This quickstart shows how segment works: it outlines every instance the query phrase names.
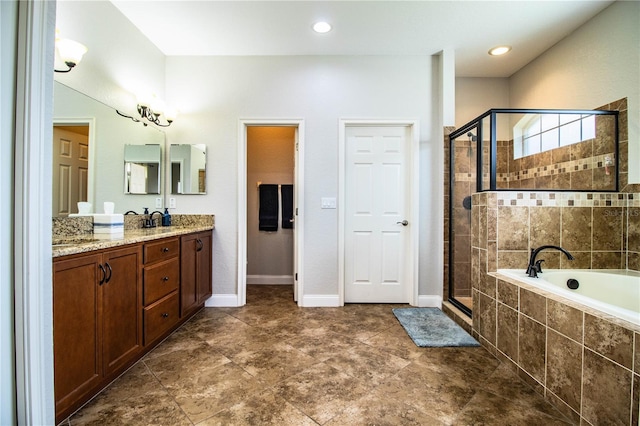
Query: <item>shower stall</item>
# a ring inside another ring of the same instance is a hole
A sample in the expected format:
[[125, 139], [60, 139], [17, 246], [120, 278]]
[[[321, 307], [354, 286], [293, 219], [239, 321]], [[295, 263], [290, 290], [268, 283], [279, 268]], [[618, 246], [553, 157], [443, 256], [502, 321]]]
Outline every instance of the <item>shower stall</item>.
[[472, 247], [478, 248], [478, 213], [472, 209], [472, 194], [485, 191], [563, 191], [618, 192], [618, 111], [592, 110], [559, 110], [491, 109], [453, 132], [449, 135], [448, 228], [448, 261], [445, 287], [448, 301], [470, 317], [472, 313], [472, 296], [474, 268], [486, 273], [487, 265], [472, 265]]

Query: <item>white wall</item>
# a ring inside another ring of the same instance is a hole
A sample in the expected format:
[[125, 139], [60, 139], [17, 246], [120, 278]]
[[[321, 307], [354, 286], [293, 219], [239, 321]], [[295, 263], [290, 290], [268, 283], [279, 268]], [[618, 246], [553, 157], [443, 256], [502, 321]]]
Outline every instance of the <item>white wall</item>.
[[455, 101], [456, 108], [455, 113], [455, 125], [457, 129], [466, 124], [488, 110], [494, 108], [509, 108], [509, 78], [482, 78], [460, 77], [455, 79], [456, 82]]
[[237, 154], [238, 120], [256, 118], [301, 118], [305, 120], [305, 265], [305, 294], [338, 294], [338, 215], [337, 210], [320, 210], [321, 197], [337, 197], [338, 159], [338, 118], [414, 118], [420, 120], [421, 132], [420, 139], [424, 156], [425, 181], [421, 183], [426, 207], [420, 214], [425, 228], [423, 246], [431, 248], [420, 254], [432, 276], [428, 278], [425, 270], [421, 275], [421, 294], [441, 295], [441, 280], [432, 272], [442, 270], [438, 261], [440, 256], [433, 242], [441, 240], [441, 177], [437, 154], [441, 149], [442, 141], [437, 135], [443, 131], [433, 127], [432, 60], [429, 56], [357, 57], [342, 56], [338, 57], [315, 56], [307, 57], [167, 57], [167, 100], [176, 105], [182, 114], [167, 133], [170, 143], [206, 143], [208, 155], [207, 196], [176, 196], [178, 213], [212, 213], [216, 215], [214, 246], [214, 294], [236, 293], [237, 237]]
[[152, 93], [164, 99], [165, 80], [164, 76], [165, 56], [109, 1], [77, 1], [59, 0], [57, 4], [56, 27], [60, 32], [60, 37], [72, 39], [85, 45], [88, 49], [81, 62], [70, 73], [55, 73], [56, 80], [112, 107], [128, 113], [135, 114], [137, 92]]
[[640, 131], [640, 1], [617, 1], [573, 33], [516, 73], [510, 79], [510, 108], [561, 108], [592, 109], [624, 97], [628, 97], [629, 137], [629, 183], [640, 183]]
[[1, 1], [0, 6], [0, 61], [3, 65], [0, 69], [0, 207], [0, 424], [5, 425], [16, 424], [15, 373], [14, 356], [15, 352], [14, 335], [14, 296], [13, 285], [14, 281], [13, 266], [14, 261], [13, 240], [14, 217], [13, 206], [14, 135], [15, 77], [18, 10], [17, 1]]

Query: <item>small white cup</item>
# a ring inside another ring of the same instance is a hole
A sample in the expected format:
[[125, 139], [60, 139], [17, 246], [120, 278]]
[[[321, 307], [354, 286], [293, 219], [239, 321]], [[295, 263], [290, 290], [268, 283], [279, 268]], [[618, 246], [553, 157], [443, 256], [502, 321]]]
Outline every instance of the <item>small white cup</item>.
[[88, 202], [78, 202], [77, 205], [79, 214], [89, 214], [91, 210], [92, 204]]
[[113, 214], [114, 212], [114, 203], [112, 202], [104, 202], [103, 207], [104, 205], [104, 213], [107, 214]]

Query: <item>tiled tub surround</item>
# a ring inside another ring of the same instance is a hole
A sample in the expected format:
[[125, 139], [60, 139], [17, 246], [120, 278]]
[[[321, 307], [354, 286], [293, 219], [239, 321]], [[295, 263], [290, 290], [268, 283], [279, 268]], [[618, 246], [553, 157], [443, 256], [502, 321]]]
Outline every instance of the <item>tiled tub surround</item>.
[[489, 351], [516, 371], [521, 378], [577, 424], [606, 425], [637, 425], [640, 390], [640, 327], [608, 316], [506, 276], [490, 273], [474, 293], [473, 333]]
[[92, 216], [87, 216], [68, 218], [53, 218], [52, 239], [53, 247], [52, 256], [56, 257], [130, 244], [161, 238], [174, 236], [215, 229], [215, 215], [179, 215], [172, 215], [172, 226], [142, 229], [142, 220], [147, 215], [125, 215], [125, 235], [113, 238], [108, 235], [101, 235], [99, 239], [93, 232]]
[[[600, 312], [609, 317], [620, 319], [640, 327], [640, 272], [625, 270], [601, 269], [563, 269], [559, 270], [545, 269], [544, 273], [540, 272], [537, 277], [528, 277], [527, 273], [522, 269], [511, 270], [507, 269], [499, 269], [496, 273], [504, 279], [509, 278], [522, 282], [571, 301]], [[577, 286], [573, 290], [569, 286], [572, 279]]]
[[500, 359], [512, 365], [522, 377], [569, 417], [587, 424], [638, 424], [638, 402], [640, 394], [640, 327], [588, 309], [574, 302], [529, 286], [516, 280], [495, 277], [497, 269], [525, 269], [531, 248], [547, 244], [563, 246], [575, 256], [575, 261], [567, 261], [562, 252], [544, 251], [539, 255], [547, 269], [577, 268], [584, 269], [623, 269], [640, 270], [640, 194], [605, 193], [500, 192], [473, 194], [472, 231], [473, 333], [483, 345]]

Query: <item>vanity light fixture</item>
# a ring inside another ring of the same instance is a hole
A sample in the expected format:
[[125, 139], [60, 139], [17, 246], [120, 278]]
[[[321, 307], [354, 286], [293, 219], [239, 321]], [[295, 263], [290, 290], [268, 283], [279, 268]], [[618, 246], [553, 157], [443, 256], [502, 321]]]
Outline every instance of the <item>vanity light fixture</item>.
[[494, 56], [499, 56], [503, 55], [507, 53], [511, 50], [511, 46], [498, 46], [491, 48], [488, 52], [489, 55]]
[[329, 23], [322, 21], [318, 22], [313, 25], [313, 30], [318, 33], [322, 34], [327, 33], [331, 31], [332, 27]]
[[[169, 127], [175, 119], [177, 115], [177, 111], [174, 109], [165, 107], [163, 102], [155, 96], [138, 98], [137, 109], [140, 118], [138, 118], [124, 114], [117, 110], [116, 111], [119, 115], [130, 119], [135, 122], [141, 122], [145, 127], [148, 124], [142, 119], [145, 119], [149, 122], [161, 127]], [[160, 119], [161, 114], [167, 122], [167, 124], [162, 123]]]
[[65, 70], [60, 70], [54, 69], [55, 72], [66, 73], [72, 70], [81, 60], [83, 56], [87, 51], [87, 47], [80, 43], [69, 39], [61, 39], [56, 35], [55, 46], [60, 58], [66, 65], [69, 68]]

